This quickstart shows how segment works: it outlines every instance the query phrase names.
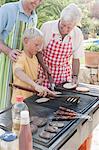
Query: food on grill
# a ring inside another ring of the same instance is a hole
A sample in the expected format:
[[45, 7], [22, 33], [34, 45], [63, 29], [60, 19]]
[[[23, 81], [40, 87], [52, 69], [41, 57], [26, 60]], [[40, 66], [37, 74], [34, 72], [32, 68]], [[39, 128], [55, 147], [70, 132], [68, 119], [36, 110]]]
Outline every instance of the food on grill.
[[49, 98], [40, 98], [35, 101], [38, 103], [42, 103], [46, 102], [50, 100]]
[[67, 112], [76, 113], [75, 111], [61, 106], [60, 105], [59, 109]]
[[58, 131], [58, 127], [54, 126], [47, 126], [45, 129], [45, 131], [53, 133], [57, 133]]
[[46, 132], [48, 131], [43, 131], [38, 135], [42, 138], [47, 139], [47, 140], [52, 138], [52, 137], [56, 135], [54, 133]]
[[51, 121], [49, 124], [50, 126], [54, 126], [60, 128], [64, 127], [64, 123], [62, 122], [55, 121]]
[[34, 122], [34, 121], [39, 119], [39, 117], [37, 116], [31, 116], [30, 118], [30, 122]]
[[76, 88], [77, 84], [70, 83], [66, 83], [62, 86], [67, 89], [72, 89]]
[[85, 87], [77, 87], [76, 90], [80, 92], [88, 92], [89, 90], [89, 88]]
[[56, 95], [61, 94], [63, 93], [58, 91], [53, 91]]
[[74, 96], [69, 96], [68, 98], [67, 96], [65, 100], [68, 102], [75, 103], [79, 103], [80, 102], [79, 99], [81, 97], [74, 97], [76, 96], [72, 97]]
[[33, 124], [39, 127], [40, 127], [44, 126], [47, 122], [47, 118], [40, 117], [36, 116], [32, 116], [30, 119]]
[[32, 123], [31, 126], [30, 124], [32, 134], [36, 133], [38, 129], [38, 127]]
[[57, 120], [55, 121], [68, 120], [77, 118], [78, 113], [70, 109], [63, 107], [59, 107], [59, 108], [55, 113], [54, 111], [54, 116], [53, 121], [54, 121]]
[[61, 116], [62, 119], [71, 120], [76, 118], [76, 116]]
[[76, 118], [76, 116], [70, 116], [60, 115], [56, 117], [52, 120], [55, 121], [60, 121], [71, 120]]
[[72, 97], [74, 98], [71, 98], [70, 102], [74, 102], [72, 101], [76, 98]]
[[70, 97], [66, 99], [66, 101], [70, 101], [71, 97]]
[[77, 99], [76, 96], [73, 100], [73, 102], [75, 102], [79, 103], [80, 102], [79, 97]]
[[76, 113], [72, 112], [68, 112], [60, 110], [58, 110], [53, 114], [57, 115], [70, 116], [76, 116]]

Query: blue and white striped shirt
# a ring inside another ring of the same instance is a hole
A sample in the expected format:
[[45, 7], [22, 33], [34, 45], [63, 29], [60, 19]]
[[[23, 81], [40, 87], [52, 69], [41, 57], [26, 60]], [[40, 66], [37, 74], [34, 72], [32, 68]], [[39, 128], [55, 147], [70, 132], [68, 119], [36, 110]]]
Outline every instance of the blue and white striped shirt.
[[7, 3], [5, 4], [0, 7], [0, 39], [4, 41], [12, 30], [15, 23], [16, 21], [18, 11], [19, 13], [19, 20], [27, 23], [31, 22], [33, 19], [34, 24], [35, 24], [34, 26], [38, 25], [37, 24], [37, 16], [35, 12], [36, 11], [33, 11], [31, 16], [27, 16], [24, 11], [23, 9], [21, 0], [17, 2]]

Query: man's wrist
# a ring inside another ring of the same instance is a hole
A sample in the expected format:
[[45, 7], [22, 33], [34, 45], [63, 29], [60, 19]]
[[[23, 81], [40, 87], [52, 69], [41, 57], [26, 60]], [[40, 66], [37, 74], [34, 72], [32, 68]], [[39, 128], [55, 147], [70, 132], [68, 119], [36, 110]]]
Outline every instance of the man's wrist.
[[8, 47], [7, 50], [7, 55], [9, 55], [11, 53], [12, 49]]
[[78, 78], [78, 75], [77, 74], [73, 74], [72, 77], [73, 79], [74, 77]]

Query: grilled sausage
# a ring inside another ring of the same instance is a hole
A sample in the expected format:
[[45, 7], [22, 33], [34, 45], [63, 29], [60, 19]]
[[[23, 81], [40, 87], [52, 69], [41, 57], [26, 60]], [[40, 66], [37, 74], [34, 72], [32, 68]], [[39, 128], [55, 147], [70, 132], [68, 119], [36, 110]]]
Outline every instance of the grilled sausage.
[[67, 112], [74, 113], [76, 114], [77, 113], [73, 110], [63, 107], [59, 107], [59, 109]]
[[59, 110], [55, 112], [56, 115], [60, 115], [67, 116], [76, 116], [76, 114], [72, 112], [73, 113], [62, 111], [63, 110]]

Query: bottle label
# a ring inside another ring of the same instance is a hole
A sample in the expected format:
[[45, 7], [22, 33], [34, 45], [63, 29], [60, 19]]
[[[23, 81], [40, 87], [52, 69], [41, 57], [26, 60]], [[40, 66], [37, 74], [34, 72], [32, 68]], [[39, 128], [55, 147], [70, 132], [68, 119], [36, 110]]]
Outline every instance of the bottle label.
[[25, 125], [29, 124], [30, 121], [28, 117], [28, 119], [21, 118], [21, 122], [20, 123], [21, 125]]

